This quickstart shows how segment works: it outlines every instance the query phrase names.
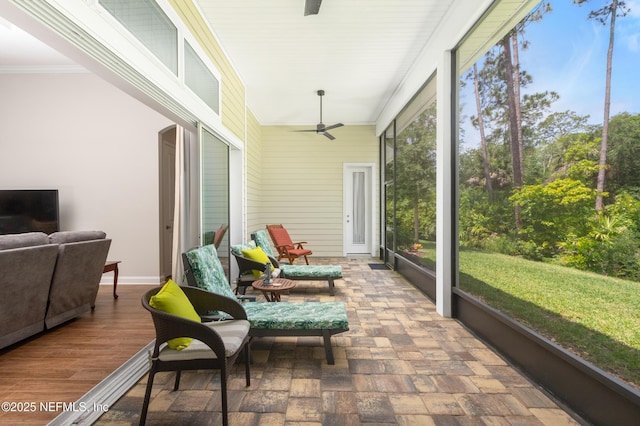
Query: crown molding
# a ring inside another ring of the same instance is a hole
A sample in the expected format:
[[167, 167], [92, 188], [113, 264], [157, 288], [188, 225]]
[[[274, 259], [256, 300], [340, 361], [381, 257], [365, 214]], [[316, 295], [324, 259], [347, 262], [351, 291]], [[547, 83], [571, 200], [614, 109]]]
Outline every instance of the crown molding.
[[81, 73], [90, 73], [87, 69], [79, 65], [41, 65], [43, 66], [0, 65], [0, 74], [58, 74]]

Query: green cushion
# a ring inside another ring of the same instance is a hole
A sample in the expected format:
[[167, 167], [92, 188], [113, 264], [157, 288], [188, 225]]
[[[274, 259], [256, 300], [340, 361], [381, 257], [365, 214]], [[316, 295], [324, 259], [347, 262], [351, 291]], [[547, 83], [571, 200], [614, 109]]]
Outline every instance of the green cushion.
[[[260, 247], [250, 250], [242, 250], [242, 255], [250, 259], [265, 265], [270, 262], [270, 259]], [[254, 276], [257, 280], [265, 271], [256, 270], [252, 270]], [[271, 266], [271, 272], [275, 269], [273, 264]]]
[[192, 272], [198, 287], [207, 291], [235, 299], [236, 297], [229, 284], [225, 273], [216, 251], [215, 246], [212, 244], [197, 248], [185, 253], [191, 267]]
[[302, 302], [298, 303], [282, 302], [277, 303], [257, 302], [250, 302], [242, 304], [252, 328], [261, 329], [284, 330], [302, 330], [335, 329], [347, 330], [349, 327], [345, 304], [341, 302]]
[[[173, 280], [169, 280], [160, 290], [158, 293], [150, 298], [149, 305], [155, 309], [194, 321], [201, 322], [200, 317], [183, 291]], [[168, 345], [171, 349], [182, 350], [188, 347], [194, 339], [185, 337], [168, 340]]]
[[252, 238], [254, 239], [257, 246], [263, 249], [264, 252], [269, 256], [274, 258], [277, 256], [274, 252], [271, 247], [270, 241], [267, 232], [264, 230], [259, 230], [252, 233]]
[[282, 264], [280, 267], [285, 278], [293, 279], [310, 278], [320, 279], [323, 278], [342, 278], [342, 269], [340, 265], [296, 265]]
[[252, 240], [244, 244], [240, 244], [232, 245], [231, 248], [231, 252], [236, 255], [242, 255], [242, 250], [251, 250], [256, 248], [256, 243]]

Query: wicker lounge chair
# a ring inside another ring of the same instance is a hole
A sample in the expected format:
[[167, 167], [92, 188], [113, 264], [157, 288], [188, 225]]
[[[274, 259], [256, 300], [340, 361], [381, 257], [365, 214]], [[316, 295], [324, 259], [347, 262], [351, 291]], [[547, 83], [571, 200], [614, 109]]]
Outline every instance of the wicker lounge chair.
[[[259, 302], [246, 302], [239, 305], [244, 308], [251, 326], [249, 334], [253, 337], [278, 336], [318, 336], [323, 338], [326, 358], [328, 364], [334, 364], [334, 359], [331, 342], [331, 336], [349, 330], [348, 320], [344, 303], [338, 302], [305, 302], [297, 303], [281, 302], [277, 303]], [[186, 276], [189, 285], [196, 287], [234, 299], [236, 297], [227, 281], [216, 251], [214, 245], [208, 245], [185, 252], [182, 257]]]
[[[252, 233], [251, 236], [256, 245], [261, 248], [271, 260], [274, 265], [280, 272], [280, 277], [292, 280], [317, 281], [327, 281], [329, 286], [329, 290], [332, 297], [335, 293], [335, 289], [334, 280], [342, 278], [342, 267], [339, 265], [301, 265], [279, 264], [275, 257], [277, 257], [270, 243], [266, 231], [260, 230]], [[232, 246], [232, 253], [238, 257]]]

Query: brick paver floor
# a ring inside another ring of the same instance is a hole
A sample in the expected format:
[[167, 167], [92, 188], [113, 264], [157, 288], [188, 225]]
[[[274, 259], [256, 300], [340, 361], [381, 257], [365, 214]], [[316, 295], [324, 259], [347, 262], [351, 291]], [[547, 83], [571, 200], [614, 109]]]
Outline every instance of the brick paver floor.
[[[292, 425], [296, 424], [351, 425], [365, 424], [436, 425], [560, 425], [578, 424], [570, 415], [455, 320], [439, 317], [431, 301], [392, 270], [371, 270], [368, 264], [378, 262], [371, 258], [349, 258], [321, 259], [313, 258], [312, 263], [340, 263], [343, 267], [344, 279], [336, 281], [336, 296], [329, 296], [327, 284], [316, 281], [300, 282], [283, 301], [345, 301], [351, 330], [333, 337], [335, 365], [327, 365], [320, 337], [257, 338], [252, 345], [251, 387], [245, 387], [242, 362], [233, 369], [229, 392], [229, 420], [231, 425]], [[221, 424], [219, 382], [218, 372], [184, 372], [179, 392], [172, 392], [174, 373], [161, 373], [156, 376], [147, 424], [169, 424], [212, 425]], [[107, 425], [137, 424], [145, 390], [146, 376], [104, 414], [96, 424]]]

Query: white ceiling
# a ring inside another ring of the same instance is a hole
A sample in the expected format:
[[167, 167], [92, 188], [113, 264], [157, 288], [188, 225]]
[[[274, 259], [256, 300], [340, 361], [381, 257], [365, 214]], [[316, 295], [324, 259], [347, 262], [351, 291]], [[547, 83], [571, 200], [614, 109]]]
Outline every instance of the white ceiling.
[[[434, 35], [454, 0], [323, 0], [319, 15], [303, 16], [304, 0], [195, 0], [246, 86], [247, 103], [262, 125], [315, 125], [319, 120], [319, 101], [316, 91], [322, 88], [326, 93], [323, 102], [323, 122], [329, 125], [338, 122], [349, 124], [373, 124], [425, 46]], [[72, 66], [73, 62], [52, 50], [0, 17], [0, 69], [54, 66], [59, 67]]]
[[376, 119], [453, 2], [448, 0], [323, 0], [319, 15], [304, 16], [304, 0], [195, 0], [199, 6], [246, 85], [247, 102], [261, 124], [316, 124], [319, 118], [318, 88], [326, 91], [323, 101], [323, 121], [327, 124], [342, 122], [346, 124], [373, 124]]
[[77, 65], [71, 60], [56, 51], [13, 24], [0, 17], [0, 69], [4, 71], [25, 72], [62, 67], [76, 67]]

